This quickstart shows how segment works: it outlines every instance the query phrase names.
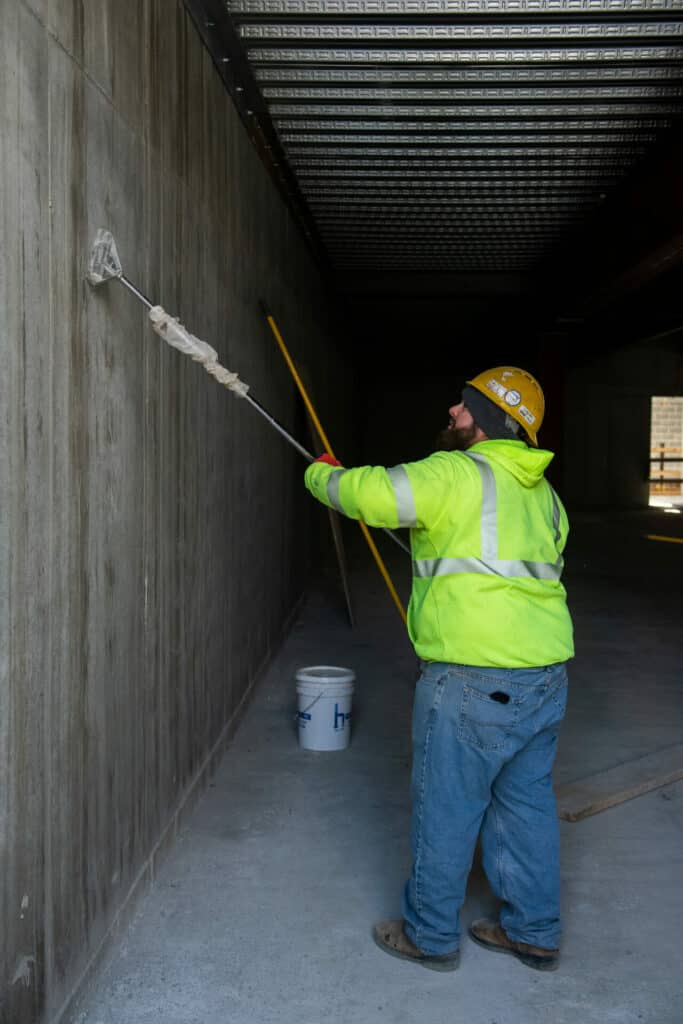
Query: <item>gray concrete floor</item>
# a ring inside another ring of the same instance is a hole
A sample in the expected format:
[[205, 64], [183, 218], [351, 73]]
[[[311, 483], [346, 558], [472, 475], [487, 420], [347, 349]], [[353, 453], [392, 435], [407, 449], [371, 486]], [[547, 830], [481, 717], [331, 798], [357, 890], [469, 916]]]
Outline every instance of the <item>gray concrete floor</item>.
[[[372, 921], [399, 913], [401, 890], [408, 866], [410, 711], [417, 662], [377, 572], [351, 539], [356, 627], [349, 629], [340, 590], [331, 576], [315, 586], [291, 633], [262, 680], [232, 744], [129, 927], [70, 1020], [83, 1024], [362, 1024], [373, 1021], [487, 1024], [636, 1024], [680, 1024], [683, 1014], [680, 922], [683, 917], [683, 784], [678, 782], [575, 824], [562, 823], [564, 943], [560, 971], [540, 976], [511, 958], [493, 956], [464, 938], [460, 970], [441, 975], [386, 956], [370, 940]], [[578, 655], [571, 665], [571, 697], [557, 763], [556, 782], [567, 782], [681, 741], [683, 714], [680, 623], [683, 546], [644, 540], [645, 532], [670, 534], [680, 527], [654, 514], [629, 517], [577, 516], [568, 552], [566, 582], [576, 626]], [[294, 721], [296, 668], [321, 663], [351, 667], [356, 673], [352, 743], [347, 750], [331, 753], [304, 751], [298, 744]], [[496, 909], [476, 857], [462, 923]], [[385, 538], [380, 543], [402, 595], [407, 595], [409, 567], [404, 555]]]

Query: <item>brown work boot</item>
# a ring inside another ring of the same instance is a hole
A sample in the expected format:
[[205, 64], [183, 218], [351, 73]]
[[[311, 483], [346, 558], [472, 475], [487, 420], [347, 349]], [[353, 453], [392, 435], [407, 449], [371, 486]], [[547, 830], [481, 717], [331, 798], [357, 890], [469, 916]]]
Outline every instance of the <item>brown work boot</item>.
[[373, 938], [378, 947], [393, 956], [419, 964], [429, 969], [440, 971], [452, 971], [457, 968], [459, 961], [459, 951], [440, 955], [428, 954], [422, 951], [412, 943], [405, 933], [402, 919], [397, 921], [385, 921], [377, 923], [373, 928]]
[[527, 966], [539, 970], [555, 970], [559, 964], [559, 949], [546, 949], [509, 939], [501, 926], [496, 922], [486, 919], [479, 919], [470, 926], [469, 933], [472, 939], [481, 946], [492, 951], [511, 954]]

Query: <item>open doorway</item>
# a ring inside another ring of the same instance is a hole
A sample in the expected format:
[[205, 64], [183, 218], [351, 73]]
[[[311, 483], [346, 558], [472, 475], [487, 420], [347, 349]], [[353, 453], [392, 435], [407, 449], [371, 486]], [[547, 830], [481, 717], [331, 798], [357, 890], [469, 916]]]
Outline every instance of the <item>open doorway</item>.
[[653, 396], [651, 402], [649, 505], [679, 513], [683, 505], [683, 396]]

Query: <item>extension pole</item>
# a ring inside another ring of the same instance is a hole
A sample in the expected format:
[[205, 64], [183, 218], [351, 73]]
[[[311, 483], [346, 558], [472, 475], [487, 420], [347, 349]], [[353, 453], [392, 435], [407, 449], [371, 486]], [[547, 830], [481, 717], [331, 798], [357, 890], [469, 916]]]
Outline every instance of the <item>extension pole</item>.
[[[262, 303], [263, 311], [288, 367], [326, 451], [335, 458], [332, 447], [326, 435], [302, 381], [273, 318]], [[405, 611], [384, 563], [365, 523], [359, 519], [359, 525], [386, 585], [405, 625], [407, 620]]]
[[[160, 306], [154, 306], [147, 297], [124, 275], [113, 234], [105, 229], [98, 229], [90, 252], [86, 277], [92, 288], [116, 279], [148, 309], [150, 321], [155, 332], [171, 346], [203, 365], [204, 369], [220, 383], [246, 401], [310, 462], [316, 460], [260, 403], [249, 394], [249, 386], [239, 378], [238, 374], [228, 370], [219, 363], [217, 353], [211, 346], [192, 335], [177, 319], [173, 318]], [[273, 321], [273, 327], [317, 428], [331, 453], [330, 447], [308, 397], [275, 326]], [[361, 523], [366, 538], [404, 621], [406, 617], [387, 572], [365, 526]], [[385, 530], [403, 550], [409, 551], [400, 539], [389, 530]]]
[[[242, 397], [283, 437], [311, 464], [316, 458], [288, 432], [279, 421], [268, 412], [261, 403], [250, 394], [246, 392]], [[151, 311], [153, 308], [153, 303], [120, 272], [114, 277]]]

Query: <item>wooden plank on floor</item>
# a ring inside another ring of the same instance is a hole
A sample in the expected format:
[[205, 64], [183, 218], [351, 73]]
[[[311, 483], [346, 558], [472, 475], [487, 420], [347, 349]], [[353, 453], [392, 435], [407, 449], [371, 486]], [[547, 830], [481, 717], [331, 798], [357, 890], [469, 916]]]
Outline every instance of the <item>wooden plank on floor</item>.
[[676, 744], [662, 750], [556, 788], [559, 819], [575, 822], [683, 778], [683, 744]]

